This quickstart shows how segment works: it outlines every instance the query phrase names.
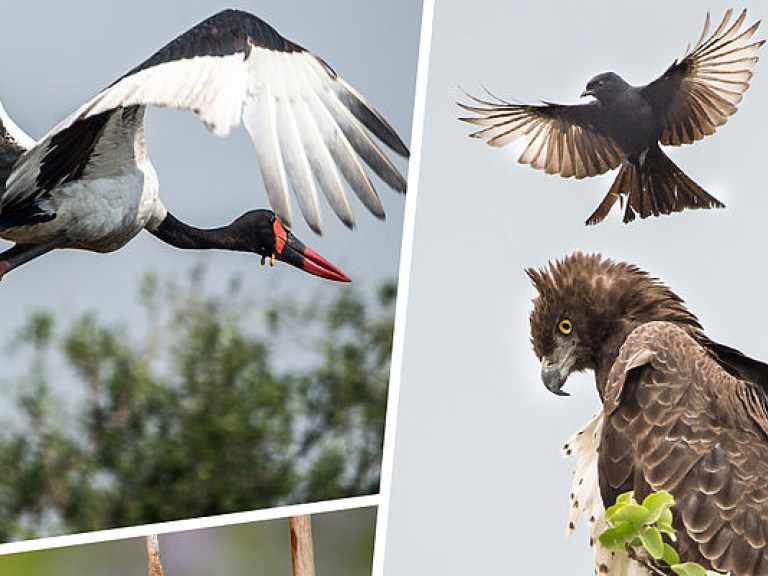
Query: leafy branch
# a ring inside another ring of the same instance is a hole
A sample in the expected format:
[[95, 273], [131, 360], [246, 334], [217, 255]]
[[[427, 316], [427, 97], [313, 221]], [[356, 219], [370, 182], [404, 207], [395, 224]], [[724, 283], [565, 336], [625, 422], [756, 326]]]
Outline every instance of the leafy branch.
[[22, 373], [1, 378], [10, 414], [0, 431], [0, 542], [65, 533], [88, 531], [374, 493], [378, 492], [396, 289], [389, 282], [373, 295], [351, 286], [299, 300], [282, 297], [256, 300], [234, 280], [225, 292], [210, 294], [203, 290], [201, 273], [194, 272], [186, 283], [148, 277], [142, 285], [142, 304], [150, 318], [148, 334], [137, 338], [126, 324], [106, 324], [91, 312], [63, 321], [50, 312], [32, 312], [11, 343], [16, 356], [30, 359]]
[[[649, 495], [639, 504], [631, 491], [619, 495], [615, 504], [606, 510], [605, 515], [608, 526], [599, 537], [601, 543], [607, 550], [627, 552], [631, 558], [643, 564], [654, 574], [663, 576], [669, 573], [662, 568], [668, 566], [677, 576], [725, 576], [718, 572], [706, 569], [696, 562], [681, 562], [678, 554], [671, 544], [676, 542], [676, 532], [672, 525], [673, 517], [671, 509], [675, 504], [673, 496], [666, 491], [660, 491]], [[664, 542], [665, 536], [670, 542]]]

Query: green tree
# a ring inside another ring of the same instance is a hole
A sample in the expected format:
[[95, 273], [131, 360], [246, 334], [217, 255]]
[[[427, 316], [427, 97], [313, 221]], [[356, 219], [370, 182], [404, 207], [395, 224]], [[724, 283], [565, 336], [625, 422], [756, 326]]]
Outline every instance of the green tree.
[[142, 283], [141, 292], [148, 328], [143, 338], [136, 342], [125, 327], [102, 323], [95, 314], [84, 314], [60, 329], [51, 312], [32, 313], [14, 341], [16, 353], [29, 355], [29, 370], [14, 383], [19, 424], [0, 430], [0, 540], [162, 521], [377, 492], [378, 488], [396, 290], [391, 284], [380, 288], [376, 298], [365, 297], [352, 287], [341, 287], [329, 302], [255, 302], [233, 281], [223, 295], [208, 295], [203, 290], [204, 273], [196, 269], [187, 283], [162, 282], [150, 274]]

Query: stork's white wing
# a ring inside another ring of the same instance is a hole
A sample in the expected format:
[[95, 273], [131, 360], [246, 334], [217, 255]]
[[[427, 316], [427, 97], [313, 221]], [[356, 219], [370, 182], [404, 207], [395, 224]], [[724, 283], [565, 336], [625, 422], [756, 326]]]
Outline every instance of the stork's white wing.
[[[225, 135], [242, 120], [254, 143], [260, 168], [272, 207], [285, 222], [291, 223], [289, 188], [293, 190], [306, 221], [316, 232], [322, 231], [321, 211], [315, 180], [319, 183], [336, 215], [350, 228], [355, 223], [344, 185], [344, 180], [375, 216], [384, 218], [384, 209], [364, 166], [368, 165], [388, 185], [398, 191], [405, 191], [405, 180], [371, 135], [399, 154], [407, 156], [407, 148], [382, 116], [318, 57], [287, 40], [253, 14], [227, 9], [189, 30], [78, 109], [41, 140], [18, 162], [9, 178], [2, 203], [13, 203], [44, 192], [40, 177], [52, 149], [79, 138], [62, 138], [62, 132], [83, 130], [81, 124], [121, 107], [152, 105], [192, 110], [216, 135]], [[62, 182], [78, 171], [69, 166], [58, 167]], [[86, 153], [72, 155], [80, 162], [87, 161]], [[100, 124], [92, 120], [91, 131], [99, 132]], [[48, 186], [57, 179], [45, 177]], [[90, 134], [94, 142], [101, 136]]]

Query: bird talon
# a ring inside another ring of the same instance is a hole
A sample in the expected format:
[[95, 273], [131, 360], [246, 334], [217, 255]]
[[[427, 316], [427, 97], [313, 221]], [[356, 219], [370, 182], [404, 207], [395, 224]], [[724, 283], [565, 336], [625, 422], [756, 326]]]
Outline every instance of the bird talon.
[[261, 265], [264, 266], [266, 262], [266, 256], [261, 256]]
[[270, 266], [274, 266], [276, 257], [274, 253], [272, 253], [270, 259]]

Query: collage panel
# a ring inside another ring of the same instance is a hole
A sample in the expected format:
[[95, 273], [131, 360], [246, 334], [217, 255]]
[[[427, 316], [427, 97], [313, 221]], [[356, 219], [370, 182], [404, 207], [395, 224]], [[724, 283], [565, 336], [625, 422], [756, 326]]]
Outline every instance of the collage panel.
[[[733, 574], [765, 574], [764, 454], [765, 450], [765, 339], [761, 307], [766, 275], [760, 259], [765, 237], [760, 218], [768, 206], [762, 187], [765, 63], [753, 60], [764, 55], [764, 5], [753, 1], [736, 6], [723, 2], [572, 3], [549, 1], [533, 3], [449, 0], [435, 3], [429, 73], [405, 327], [397, 431], [383, 573], [389, 575], [502, 573], [589, 574], [653, 573], [644, 565], [634, 573], [603, 560], [593, 565], [589, 519], [605, 498], [634, 487], [641, 502], [652, 485], [676, 493], [675, 523], [681, 556]], [[658, 165], [658, 151], [643, 129], [660, 117], [668, 128], [675, 122], [636, 103], [641, 93], [652, 103], [676, 81], [669, 116], [685, 124], [677, 138], [697, 142], [677, 147], [673, 135], [653, 135], [678, 169], [651, 176], [642, 171]], [[629, 191], [634, 184], [666, 193], [665, 180], [674, 182], [673, 195], [647, 206], [618, 197], [599, 223], [591, 218], [615, 183], [622, 163], [635, 166], [620, 188]], [[690, 193], [690, 181], [717, 201], [678, 211], [675, 202]], [[658, 334], [638, 331], [617, 356], [627, 328], [663, 318]], [[602, 392], [607, 412], [602, 432], [589, 429], [566, 446], [603, 408]], [[587, 454], [575, 476], [575, 452]], [[660, 80], [648, 93], [624, 85], [641, 86]], [[539, 141], [526, 149], [525, 137]]]
[[292, 574], [296, 576], [335, 574], [341, 576], [371, 573], [376, 507], [363, 507], [203, 529], [178, 531], [144, 537], [140, 536], [116, 540], [0, 556], [0, 573], [4, 576], [29, 576], [54, 573], [62, 576], [139, 575], [158, 576], [219, 574], [223, 576], [242, 574]]
[[767, 198], [761, 191], [763, 97], [764, 6], [650, 0], [642, 4], [440, 0], [379, 2], [366, 0], [159, 3], [136, 0], [128, 11], [90, 0], [71, 6], [32, 2], [7, 7], [4, 41], [15, 56], [0, 63], [5, 83], [0, 93], [0, 274], [6, 335], [1, 345], [4, 426], [0, 436], [0, 574], [233, 573], [379, 575], [512, 573], [716, 576], [768, 576], [768, 400], [761, 299], [767, 279], [760, 258]]
[[2, 281], [4, 426], [0, 438], [0, 542], [4, 542], [201, 517], [378, 493], [421, 17], [421, 3], [332, 0], [328, 2], [137, 2], [127, 9], [88, 0], [75, 5], [28, 2], [4, 8], [6, 57], [0, 65], [3, 77], [0, 146], [0, 236], [7, 240], [0, 258]]

